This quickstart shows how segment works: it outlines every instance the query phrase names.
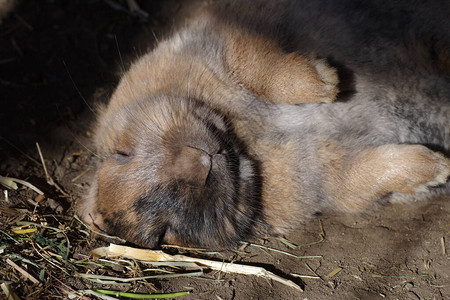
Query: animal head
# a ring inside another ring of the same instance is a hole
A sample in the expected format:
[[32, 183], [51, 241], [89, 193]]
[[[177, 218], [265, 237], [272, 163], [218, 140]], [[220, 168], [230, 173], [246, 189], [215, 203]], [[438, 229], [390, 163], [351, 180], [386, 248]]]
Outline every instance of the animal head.
[[219, 248], [235, 244], [249, 234], [259, 213], [258, 200], [258, 186], [256, 182], [256, 166], [242, 148], [224, 117], [212, 109], [194, 99], [160, 96], [130, 103], [111, 113], [100, 115], [96, 138], [97, 152], [102, 157], [88, 198], [82, 205], [81, 211], [85, 218], [107, 233], [119, 236], [140, 246], [153, 247], [162, 243]]

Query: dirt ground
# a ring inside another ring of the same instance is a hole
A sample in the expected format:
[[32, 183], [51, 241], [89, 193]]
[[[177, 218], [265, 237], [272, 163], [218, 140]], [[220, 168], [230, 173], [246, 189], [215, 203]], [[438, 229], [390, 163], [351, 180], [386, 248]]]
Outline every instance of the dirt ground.
[[[106, 101], [128, 61], [144, 52], [146, 48], [164, 35], [164, 30], [182, 18], [198, 1], [144, 1], [140, 5], [148, 16], [131, 14], [124, 0], [79, 0], [65, 1], [44, 0], [40, 1], [22, 1], [0, 26], [0, 175], [25, 180], [43, 191], [46, 199], [40, 199], [34, 191], [19, 184], [19, 189], [13, 190], [0, 186], [0, 282], [24, 299], [37, 299], [82, 297], [76, 291], [95, 289], [117, 290], [139, 293], [159, 293], [191, 291], [184, 299], [450, 299], [450, 199], [439, 199], [409, 206], [393, 205], [367, 216], [324, 215], [285, 237], [294, 247], [276, 238], [251, 241], [264, 247], [247, 245], [233, 251], [214, 253], [199, 253], [194, 251], [166, 249], [171, 252], [263, 267], [302, 286], [304, 292], [261, 278], [207, 271], [200, 277], [185, 277], [139, 280], [130, 284], [104, 284], [83, 278], [77, 274], [113, 275], [117, 277], [145, 276], [153, 273], [138, 263], [131, 261], [133, 272], [121, 265], [113, 266], [87, 258], [91, 249], [108, 243], [92, 239], [84, 226], [74, 218], [74, 204], [85, 192], [94, 154], [89, 151], [90, 128], [94, 115], [91, 109], [99, 101]], [[35, 142], [40, 145], [49, 174], [60, 188], [48, 184]], [[11, 261], [35, 278], [36, 283], [23, 277]], [[7, 298], [0, 290], [0, 299]], [[272, 249], [284, 251], [294, 255], [278, 252]], [[142, 40], [143, 35], [153, 39]]]

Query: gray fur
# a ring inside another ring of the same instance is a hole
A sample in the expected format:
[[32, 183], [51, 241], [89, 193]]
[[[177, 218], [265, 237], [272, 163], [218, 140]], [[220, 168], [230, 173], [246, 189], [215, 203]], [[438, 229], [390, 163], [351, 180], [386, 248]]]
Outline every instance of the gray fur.
[[[200, 17], [165, 41], [136, 62], [129, 73], [139, 75], [125, 75], [108, 108], [100, 114], [96, 137], [97, 151], [105, 158], [99, 167], [104, 186], [94, 180], [93, 187], [81, 210], [103, 229], [111, 233], [126, 236], [131, 241], [148, 247], [166, 240], [195, 245], [228, 246], [254, 233], [255, 225], [260, 224], [279, 233], [304, 221], [317, 212], [326, 209], [346, 209], [347, 202], [339, 208], [339, 197], [336, 193], [347, 178], [338, 171], [349, 171], [354, 158], [368, 150], [384, 148], [390, 153], [389, 145], [420, 144], [449, 155], [450, 146], [450, 5], [442, 1], [417, 1], [289, 0], [277, 1], [221, 1], [210, 17]], [[227, 68], [225, 58], [226, 46], [215, 28], [216, 22], [237, 26], [268, 39], [275, 39], [287, 51], [297, 51], [306, 56], [324, 58], [338, 70], [341, 92], [335, 102], [291, 105], [270, 103], [259, 98], [235, 79]], [[432, 162], [433, 176], [429, 182], [418, 181], [421, 190], [407, 195], [397, 191], [402, 189], [386, 190], [384, 195], [373, 194], [380, 199], [362, 199], [369, 203], [379, 200], [404, 202], [423, 199], [435, 193], [448, 194], [448, 188], [429, 188], [444, 183], [450, 171], [449, 159], [424, 147], [413, 147], [404, 152], [417, 160], [410, 165], [400, 160], [399, 170], [410, 171], [411, 185], [416, 184], [413, 170], [428, 175], [422, 162]], [[221, 156], [223, 164], [212, 177], [217, 185], [194, 187], [173, 180], [171, 161], [178, 161], [179, 149], [187, 145], [208, 153], [210, 157]], [[282, 160], [275, 151], [258, 149], [265, 142], [273, 149], [286, 147], [286, 154], [295, 158], [284, 168], [292, 170], [287, 178], [278, 178], [280, 174], [270, 175], [295, 186], [289, 199], [264, 199], [267, 175], [263, 172], [266, 161]], [[153, 66], [164, 60], [162, 67], [177, 73], [171, 88], [151, 82], [164, 79]], [[271, 224], [283, 202], [288, 200], [292, 222], [287, 224]], [[114, 198], [115, 182], [136, 185], [124, 200]], [[194, 66], [200, 66], [204, 73], [177, 69], [180, 58]], [[135, 148], [129, 153], [116, 153], [122, 139]], [[324, 155], [321, 149], [334, 142], [339, 146]], [[332, 166], [334, 154], [345, 153], [337, 159], [342, 165]], [[167, 143], [167, 132], [181, 136]], [[191, 131], [186, 122], [190, 117], [196, 128]], [[376, 178], [372, 185], [383, 184], [383, 178]], [[216, 83], [220, 87], [212, 92], [207, 88]], [[108, 170], [120, 170], [124, 173], [107, 174]], [[178, 123], [183, 125], [179, 131], [173, 125]], [[108, 196], [98, 200], [101, 191]], [[355, 211], [366, 209], [355, 204]], [[127, 211], [122, 207], [132, 207], [135, 211]], [[121, 209], [110, 204], [120, 203]], [[370, 187], [372, 182], [361, 181]], [[356, 165], [365, 163], [355, 159]], [[364, 179], [367, 174], [356, 174]], [[225, 146], [225, 152], [216, 152]]]

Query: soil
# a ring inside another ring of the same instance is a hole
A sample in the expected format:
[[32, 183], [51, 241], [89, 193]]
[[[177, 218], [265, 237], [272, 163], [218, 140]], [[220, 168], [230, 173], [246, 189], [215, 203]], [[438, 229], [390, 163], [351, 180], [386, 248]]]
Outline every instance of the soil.
[[[41, 189], [46, 197], [42, 200], [29, 188], [22, 186], [17, 190], [9, 189], [7, 200], [4, 186], [0, 198], [0, 283], [5, 283], [23, 299], [67, 298], [79, 290], [95, 289], [124, 290], [143, 293], [191, 291], [184, 299], [450, 299], [450, 202], [448, 198], [409, 205], [392, 205], [370, 215], [360, 216], [324, 215], [284, 238], [297, 246], [295, 250], [276, 238], [251, 241], [266, 248], [249, 245], [228, 252], [199, 254], [193, 251], [168, 249], [167, 251], [263, 267], [302, 286], [304, 293], [262, 278], [209, 271], [201, 277], [186, 277], [142, 280], [128, 286], [99, 284], [79, 277], [78, 273], [113, 274], [119, 277], [131, 275], [120, 269], [110, 269], [101, 263], [84, 266], [74, 261], [87, 260], [90, 250], [108, 243], [91, 238], [84, 227], [74, 217], [74, 204], [85, 192], [92, 166], [89, 135], [96, 103], [107, 100], [127, 62], [140, 55], [172, 25], [188, 16], [187, 12], [198, 6], [202, 1], [141, 1], [141, 7], [149, 16], [130, 13], [125, 1], [76, 0], [68, 1], [21, 1], [0, 25], [0, 175], [22, 179]], [[49, 174], [61, 190], [47, 183], [35, 143], [39, 143]], [[11, 260], [39, 280], [39, 284], [26, 280], [7, 260]], [[20, 233], [15, 231], [24, 221], [33, 223], [34, 233]], [[73, 263], [51, 264], [51, 253]], [[300, 258], [272, 251], [269, 247], [301, 256], [318, 256], [311, 258]], [[142, 40], [142, 34], [155, 38]], [[145, 274], [141, 269], [135, 274]], [[71, 243], [67, 251], [67, 239]]]

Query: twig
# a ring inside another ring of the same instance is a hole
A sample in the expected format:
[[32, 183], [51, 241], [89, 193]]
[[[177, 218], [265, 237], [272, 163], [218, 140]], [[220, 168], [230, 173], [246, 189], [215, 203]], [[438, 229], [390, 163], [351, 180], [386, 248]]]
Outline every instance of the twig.
[[196, 248], [186, 247], [175, 245], [164, 244], [160, 246], [163, 248], [172, 248], [185, 250], [190, 251], [204, 251], [207, 249], [201, 248]]
[[[82, 296], [81, 293], [78, 292], [63, 282], [59, 279], [54, 276], [49, 272], [46, 270], [44, 270], [46, 274], [53, 278], [53, 279], [57, 281], [63, 286], [70, 290], [72, 290], [72, 293], [79, 295], [77, 296]], [[59, 288], [62, 290], [63, 290], [60, 286]], [[86, 299], [86, 297], [83, 297], [83, 299]], [[65, 291], [68, 292], [70, 291]]]
[[36, 145], [41, 162], [44, 172], [47, 182], [50, 185], [54, 185], [54, 183], [52, 179], [48, 173], [44, 159], [39, 145], [36, 141]]
[[62, 188], [57, 185], [49, 174], [47, 170], [45, 162], [39, 145], [36, 141], [36, 145], [41, 161], [41, 163], [43, 167], [45, 176], [48, 184], [55, 187], [59, 192], [61, 192], [64, 197], [69, 197], [69, 193], [68, 195]]
[[67, 244], [67, 251], [66, 256], [69, 257], [70, 249], [70, 240], [67, 235], [65, 231], [55, 227], [52, 227], [50, 226], [37, 223], [24, 221], [21, 221], [17, 222], [17, 225], [25, 225], [30, 226], [30, 225], [34, 226], [39, 227], [50, 229], [55, 231], [55, 232], [63, 234], [66, 240]]
[[316, 276], [323, 280], [321, 276], [316, 273], [307, 263], [305, 263], [306, 267]]
[[10, 235], [6, 232], [0, 229], [0, 233], [1, 233], [6, 237], [7, 237], [15, 242], [16, 245], [17, 243], [17, 245], [21, 243], [16, 239]]
[[322, 222], [319, 218], [319, 225], [321, 233], [320, 231], [319, 236], [319, 240], [317, 241], [305, 244], [299, 245], [299, 247], [305, 247], [310, 246], [321, 243], [322, 242], [325, 240], [325, 236], [326, 236], [323, 226]]
[[298, 259], [305, 259], [318, 258], [322, 258], [322, 256], [299, 256], [285, 251], [269, 247], [257, 244], [246, 242], [241, 242], [241, 243], [256, 247], [261, 248], [275, 252], [276, 252], [289, 256], [294, 257]]
[[377, 278], [419, 278], [428, 277], [431, 275], [427, 274], [409, 275], [383, 275], [374, 273], [370, 273], [372, 277]]
[[280, 237], [276, 239], [278, 240], [286, 246], [292, 249], [297, 249], [298, 247], [298, 246], [294, 244], [283, 238]]
[[20, 300], [20, 299], [14, 292], [9, 285], [5, 282], [4, 282], [0, 285], [6, 297], [5, 299], [12, 300]]
[[33, 241], [31, 244], [36, 253], [40, 256], [46, 261], [53, 266], [59, 269], [68, 275], [70, 275], [69, 272], [50, 259], [50, 257], [46, 257], [49, 255], [47, 254], [45, 254], [45, 255], [36, 249], [35, 244], [39, 246], [41, 251], [42, 250], [44, 249], [37, 243], [33, 243]]
[[193, 262], [201, 266], [204, 266], [217, 271], [247, 275], [254, 275], [260, 277], [271, 279], [293, 288], [299, 291], [304, 291], [301, 287], [290, 280], [285, 279], [268, 271], [261, 267], [252, 266], [230, 263], [214, 261], [204, 259], [194, 258], [182, 255], [170, 255], [162, 251], [141, 249], [118, 245], [110, 244], [111, 246], [94, 249], [91, 253], [99, 257], [104, 256], [122, 256], [134, 259], [137, 259], [145, 261], [178, 261]]
[[75, 182], [76, 181], [84, 175], [91, 169], [89, 168], [88, 168], [81, 173], [71, 180], [71, 182]]
[[303, 278], [312, 279], [322, 279], [318, 276], [304, 275], [293, 273], [289, 274], [294, 277], [302, 278], [303, 280]]
[[39, 284], [40, 282], [30, 274], [27, 272], [22, 268], [13, 262], [13, 261], [8, 258], [6, 259], [6, 263], [7, 263], [15, 269], [20, 273], [27, 279], [34, 283], [35, 284]]

